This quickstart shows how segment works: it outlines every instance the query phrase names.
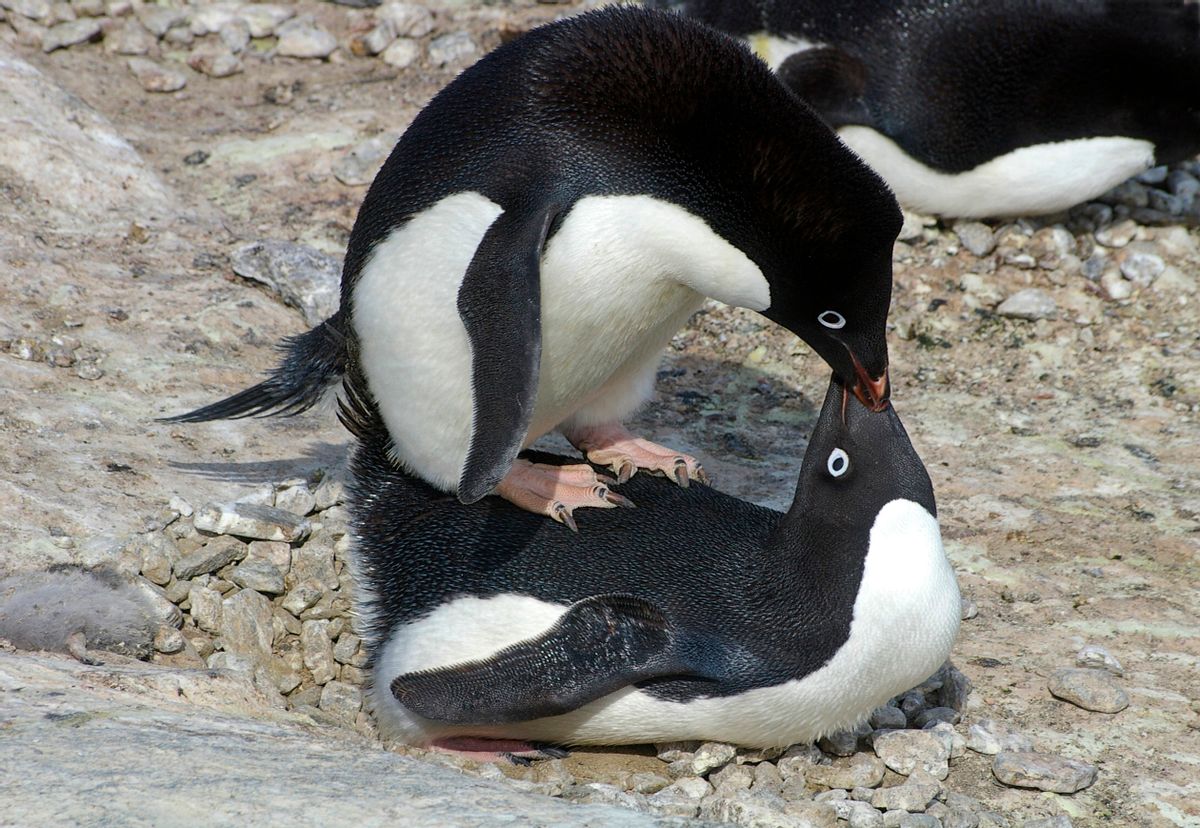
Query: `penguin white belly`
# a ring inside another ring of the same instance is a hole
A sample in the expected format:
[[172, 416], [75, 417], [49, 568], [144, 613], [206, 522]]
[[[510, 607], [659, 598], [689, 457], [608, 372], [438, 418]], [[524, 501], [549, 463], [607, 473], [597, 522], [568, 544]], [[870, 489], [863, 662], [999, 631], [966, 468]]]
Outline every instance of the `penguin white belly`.
[[[755, 309], [769, 307], [769, 288], [760, 271], [746, 256], [681, 207], [644, 196], [588, 196], [576, 202], [546, 246], [541, 263], [542, 358], [534, 413], [526, 446], [586, 406], [592, 422], [621, 418], [643, 402], [652, 390], [657, 354], [707, 296]], [[396, 459], [435, 486], [455, 490], [471, 439], [473, 407], [470, 341], [457, 309], [457, 293], [479, 242], [502, 210], [478, 192], [450, 195], [398, 228], [374, 249], [354, 289], [353, 324], [359, 339], [363, 371], [393, 442]]]
[[883, 177], [901, 202], [914, 209], [953, 217], [976, 218], [1043, 214], [1061, 211], [1102, 193], [1154, 165], [1154, 145], [1147, 141], [1123, 137], [1094, 137], [1023, 147], [990, 160], [966, 172], [951, 174], [935, 170], [914, 159], [891, 139], [868, 127], [848, 126], [837, 131], [843, 142]]
[[511, 644], [542, 634], [568, 607], [518, 595], [455, 599], [423, 618], [394, 630], [384, 643], [375, 670], [371, 697], [383, 733], [408, 742], [422, 743], [450, 735], [505, 737], [569, 744], [624, 744], [697, 739], [761, 746], [806, 742], [858, 723], [889, 698], [912, 687], [931, 675], [948, 657], [960, 624], [960, 600], [956, 579], [943, 550], [937, 522], [922, 506], [904, 499], [886, 504], [875, 520], [848, 639], [824, 666], [803, 678], [734, 695], [679, 702], [663, 700], [630, 686], [569, 713], [514, 725], [487, 727], [450, 727], [416, 716], [397, 703], [387, 688], [399, 674], [486, 657]]

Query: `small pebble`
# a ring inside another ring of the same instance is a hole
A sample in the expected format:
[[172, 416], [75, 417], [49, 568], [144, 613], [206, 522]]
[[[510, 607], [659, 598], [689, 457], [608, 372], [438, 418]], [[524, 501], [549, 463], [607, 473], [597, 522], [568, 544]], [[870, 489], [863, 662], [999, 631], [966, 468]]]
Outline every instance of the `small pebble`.
[[388, 2], [379, 7], [376, 11], [376, 18], [389, 21], [398, 35], [413, 38], [420, 38], [430, 33], [434, 27], [433, 16], [427, 8], [419, 4], [400, 2]]
[[248, 550], [247, 545], [234, 538], [221, 536], [212, 539], [194, 551], [179, 558], [174, 565], [175, 576], [182, 580], [191, 579], [198, 575], [212, 573], [234, 562], [244, 559]]
[[1086, 710], [1105, 713], [1117, 713], [1129, 706], [1129, 698], [1110, 673], [1104, 670], [1072, 668], [1057, 669], [1049, 678], [1048, 687], [1052, 695]]
[[977, 257], [982, 257], [987, 255], [995, 249], [996, 243], [995, 233], [988, 226], [978, 222], [960, 222], [954, 224], [954, 231], [963, 247]]
[[138, 57], [131, 57], [128, 61], [128, 67], [145, 91], [159, 93], [166, 93], [178, 91], [186, 86], [187, 78], [183, 73], [167, 68], [149, 59]]
[[1129, 244], [1135, 237], [1139, 226], [1131, 220], [1127, 219], [1096, 231], [1094, 235], [1097, 242], [1109, 248], [1122, 248]]
[[1036, 288], [1026, 288], [1008, 297], [996, 308], [998, 315], [1034, 321], [1041, 319], [1054, 319], [1057, 315], [1057, 305], [1053, 298], [1043, 290]]
[[96, 41], [102, 38], [102, 31], [100, 22], [93, 18], [86, 18], [77, 20], [61, 23], [46, 30], [42, 40], [42, 50], [47, 53], [83, 43]]
[[901, 785], [885, 788], [876, 789], [871, 800], [871, 805], [879, 809], [890, 810], [901, 810], [911, 812], [917, 812], [924, 811], [927, 806], [935, 800], [941, 789], [937, 784], [907, 782]]
[[305, 17], [293, 19], [279, 26], [277, 32], [279, 39], [276, 51], [279, 56], [307, 59], [326, 59], [337, 47], [337, 42], [333, 35], [313, 23], [311, 19]]
[[475, 43], [467, 32], [459, 32], [438, 37], [429, 43], [429, 61], [436, 66], [444, 66], [449, 64], [463, 62], [473, 57], [477, 51]]
[[245, 21], [253, 38], [263, 38], [272, 36], [283, 22], [293, 18], [296, 12], [293, 7], [284, 5], [261, 3], [252, 3], [241, 7], [238, 12], [238, 17]]
[[1120, 662], [1106, 649], [1099, 645], [1087, 645], [1078, 651], [1075, 658], [1076, 665], [1083, 668], [1102, 669], [1119, 677], [1124, 675], [1124, 671]]
[[855, 754], [846, 764], [817, 765], [808, 769], [805, 778], [808, 783], [836, 789], [848, 790], [858, 787], [873, 788], [882, 783], [885, 773], [885, 765], [881, 759], [866, 753]]
[[1120, 265], [1120, 269], [1123, 276], [1130, 281], [1142, 287], [1147, 287], [1159, 276], [1164, 272], [1166, 265], [1162, 258], [1154, 254], [1142, 252], [1133, 252], [1124, 258]]
[[208, 503], [195, 512], [193, 523], [197, 529], [211, 533], [266, 540], [285, 541], [291, 543], [299, 542], [308, 536], [311, 529], [309, 521], [289, 512], [272, 507], [238, 502], [232, 504]]
[[1033, 819], [1023, 822], [1021, 828], [1073, 828], [1073, 824], [1070, 818], [1066, 815], [1059, 815], [1052, 817]]
[[1003, 784], [1015, 787], [1032, 788], [1066, 794], [1074, 793], [1087, 787], [1095, 782], [1097, 771], [1095, 766], [1079, 761], [1055, 755], [1026, 752], [1003, 752], [996, 755], [992, 768], [994, 777]]
[[691, 758], [690, 765], [693, 774], [697, 776], [704, 776], [712, 771], [722, 767], [734, 760], [736, 756], [736, 750], [732, 745], [721, 743], [708, 742], [701, 745], [695, 752]]
[[926, 731], [910, 730], [897, 730], [883, 732], [874, 739], [874, 751], [889, 769], [903, 775], [909, 775], [916, 769], [922, 769], [938, 779], [945, 779], [948, 774], [948, 760], [950, 751], [937, 736]]
[[154, 647], [157, 652], [168, 654], [174, 654], [184, 649], [186, 642], [181, 632], [173, 627], [166, 625], [161, 625], [156, 633], [154, 640]]
[[187, 58], [188, 65], [196, 71], [214, 78], [224, 78], [243, 71], [242, 60], [221, 44], [206, 43], [194, 48]]

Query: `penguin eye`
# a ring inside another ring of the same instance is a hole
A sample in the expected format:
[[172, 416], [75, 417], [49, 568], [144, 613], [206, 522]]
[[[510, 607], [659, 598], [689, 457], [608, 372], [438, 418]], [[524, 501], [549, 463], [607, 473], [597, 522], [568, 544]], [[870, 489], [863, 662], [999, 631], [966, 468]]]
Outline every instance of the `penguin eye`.
[[840, 448], [835, 448], [830, 454], [827, 461], [827, 469], [830, 475], [835, 478], [843, 476], [849, 470], [849, 458], [845, 451]]
[[834, 310], [827, 310], [818, 315], [818, 320], [824, 327], [835, 330], [843, 328], [846, 323], [846, 318]]

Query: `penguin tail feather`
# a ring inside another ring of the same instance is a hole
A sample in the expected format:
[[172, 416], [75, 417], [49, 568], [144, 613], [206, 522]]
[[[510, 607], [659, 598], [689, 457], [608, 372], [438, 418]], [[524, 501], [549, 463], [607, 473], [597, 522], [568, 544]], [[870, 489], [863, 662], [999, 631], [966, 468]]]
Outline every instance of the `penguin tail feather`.
[[258, 416], [293, 416], [309, 409], [322, 399], [329, 387], [341, 379], [346, 370], [347, 356], [346, 336], [342, 329], [342, 314], [341, 310], [321, 324], [304, 333], [284, 339], [278, 347], [285, 355], [281, 363], [271, 371], [267, 379], [230, 397], [186, 413], [159, 419], [169, 423], [197, 422]]

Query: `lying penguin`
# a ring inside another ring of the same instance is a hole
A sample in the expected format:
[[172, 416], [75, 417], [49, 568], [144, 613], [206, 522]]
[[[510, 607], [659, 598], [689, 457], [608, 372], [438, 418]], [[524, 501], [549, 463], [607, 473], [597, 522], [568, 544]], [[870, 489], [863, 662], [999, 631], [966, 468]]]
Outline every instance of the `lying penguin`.
[[703, 25], [673, 15], [626, 7], [600, 10], [538, 28], [488, 55], [443, 89], [415, 119], [369, 188], [348, 244], [339, 312], [320, 326], [285, 343], [286, 358], [266, 381], [223, 401], [173, 419], [191, 421], [306, 410], [342, 377], [351, 392], [374, 400], [390, 435], [389, 455], [403, 468], [470, 504], [491, 492], [574, 527], [573, 508], [627, 503], [587, 465], [547, 466], [516, 459], [521, 450], [555, 428], [622, 483], [639, 467], [669, 474], [684, 486], [701, 472], [694, 459], [630, 435], [620, 422], [651, 395], [662, 348], [707, 297], [760, 312], [806, 339], [868, 406], [881, 407], [888, 397], [885, 325], [891, 290], [891, 248], [900, 224], [898, 206], [882, 181], [863, 164], [740, 43]]
[[679, 7], [687, 14], [748, 39], [785, 82], [837, 129], [842, 139], [887, 180], [901, 202], [927, 212], [966, 217], [1052, 213], [1087, 200], [1151, 166], [1183, 160], [1200, 153], [1200, 4], [1174, 0], [968, 0], [948, 3], [936, 0], [660, 0], [652, 5]]
[[856, 724], [887, 699], [927, 678], [946, 660], [958, 630], [961, 609], [955, 576], [942, 548], [931, 482], [892, 407], [873, 414], [834, 375], [804, 458], [793, 505], [785, 515], [702, 487], [682, 489], [660, 479], [639, 476], [628, 485], [640, 508], [599, 514], [587, 534], [569, 535], [492, 498], [466, 507], [423, 482], [400, 473], [387, 461], [387, 432], [364, 404], [351, 422], [361, 441], [353, 460], [354, 571], [359, 614], [372, 659], [371, 698], [382, 733], [405, 742], [466, 751], [535, 752], [538, 744], [621, 744], [700, 739], [766, 747], [805, 742]]

